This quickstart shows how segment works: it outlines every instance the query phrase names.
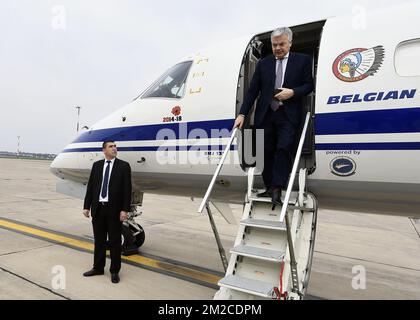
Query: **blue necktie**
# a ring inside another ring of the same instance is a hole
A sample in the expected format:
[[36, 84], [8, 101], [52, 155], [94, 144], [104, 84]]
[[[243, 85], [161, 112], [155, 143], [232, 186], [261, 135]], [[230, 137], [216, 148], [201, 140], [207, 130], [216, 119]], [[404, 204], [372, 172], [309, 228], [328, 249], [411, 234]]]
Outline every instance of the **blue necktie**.
[[107, 194], [108, 183], [109, 177], [110, 165], [111, 161], [109, 160], [105, 162], [109, 163], [108, 164], [106, 168], [105, 173], [103, 180], [102, 190], [101, 194], [102, 198], [106, 198]]

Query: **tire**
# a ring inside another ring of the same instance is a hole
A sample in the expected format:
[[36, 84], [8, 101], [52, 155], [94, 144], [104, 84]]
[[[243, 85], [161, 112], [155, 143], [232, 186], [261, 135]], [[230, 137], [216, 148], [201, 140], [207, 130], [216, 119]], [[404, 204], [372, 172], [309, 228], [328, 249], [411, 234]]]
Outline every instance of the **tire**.
[[131, 231], [129, 227], [128, 227], [123, 224], [122, 228], [121, 241], [122, 247], [129, 247], [133, 245], [135, 240], [135, 237], [133, 236], [133, 232]]
[[134, 244], [135, 242], [135, 244], [138, 248], [142, 246], [145, 240], [145, 234], [144, 230], [141, 225], [137, 224], [140, 230], [140, 233], [135, 236]]

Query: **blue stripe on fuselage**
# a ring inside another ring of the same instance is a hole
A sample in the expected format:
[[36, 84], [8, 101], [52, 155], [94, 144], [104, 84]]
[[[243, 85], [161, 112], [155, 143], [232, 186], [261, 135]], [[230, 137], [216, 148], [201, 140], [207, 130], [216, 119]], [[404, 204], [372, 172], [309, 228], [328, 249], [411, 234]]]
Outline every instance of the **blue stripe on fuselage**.
[[[168, 136], [165, 140], [182, 139], [195, 139], [194, 134], [193, 130], [200, 129], [206, 133], [207, 137], [201, 137], [204, 138], [218, 138], [220, 135], [212, 136], [212, 130], [221, 130], [226, 129], [229, 131], [221, 133], [220, 137], [230, 137], [230, 133], [234, 123], [234, 119], [225, 119], [223, 120], [217, 120], [182, 123], [165, 123], [159, 124], [124, 127], [110, 128], [94, 130], [86, 132], [77, 137], [72, 143], [98, 142], [102, 142], [106, 140], [125, 141], [147, 141], [160, 139], [158, 137], [158, 133], [162, 134], [162, 130], [172, 130], [174, 136]], [[192, 136], [190, 137], [190, 132]]]
[[368, 142], [364, 143], [317, 143], [314, 148], [319, 151], [328, 150], [420, 150], [420, 142]]
[[315, 115], [315, 131], [316, 135], [329, 135], [352, 134], [370, 134], [393, 133], [407, 133], [420, 132], [420, 107], [413, 107], [412, 108], [381, 110], [358, 111], [346, 112], [322, 113]]
[[[412, 107], [412, 108], [381, 110], [358, 111], [346, 112], [320, 113], [315, 115], [315, 135], [324, 135], [357, 134], [420, 132], [420, 107]], [[169, 135], [166, 139], [170, 140], [175, 139], [194, 139], [194, 136], [189, 136], [192, 131], [198, 129], [203, 130], [208, 138], [212, 138], [212, 134], [212, 130], [219, 130], [228, 129], [219, 136], [221, 137], [229, 137], [235, 119], [224, 119], [222, 120], [216, 120], [181, 123], [173, 123], [111, 128], [101, 129], [89, 131], [84, 133], [75, 139], [72, 143], [99, 142], [109, 139], [117, 141], [145, 141], [156, 140], [159, 132], [164, 129], [172, 130], [174, 134], [171, 138]]]
[[[376, 110], [315, 114], [315, 135], [381, 134], [386, 133], [411, 133], [420, 132], [420, 106], [402, 109]], [[217, 120], [182, 123], [164, 123], [160, 124], [113, 128], [94, 130], [83, 133], [72, 143], [101, 142], [108, 139], [119, 141], [146, 141], [156, 140], [158, 132], [163, 129], [169, 129], [173, 131], [173, 136], [166, 139], [194, 139], [195, 137], [188, 137], [192, 130], [203, 129], [209, 139], [212, 134], [211, 130], [220, 130], [227, 129], [226, 132], [222, 132], [221, 137], [229, 137], [235, 119], [225, 119]], [[372, 142], [362, 143], [319, 143], [315, 145], [316, 150], [420, 150], [420, 142]], [[136, 147], [118, 147], [119, 151], [157, 151], [160, 146], [138, 146]], [[99, 147], [65, 149], [63, 152], [99, 152], [103, 150]], [[218, 150], [218, 145], [201, 146], [202, 150]], [[185, 150], [185, 146], [173, 146], [167, 150]], [[187, 151], [193, 147], [197, 148], [199, 146], [187, 146]], [[237, 146], [232, 146], [231, 150], [236, 150]]]
[[[168, 151], [199, 151], [197, 150], [204, 151], [223, 151], [227, 147], [224, 145], [191, 145], [187, 146], [148, 146], [126, 147], [117, 147], [118, 151], [122, 152], [133, 151], [158, 151], [158, 150], [163, 152], [167, 150]], [[87, 147], [85, 148], [74, 148], [66, 149], [62, 151], [63, 153], [84, 152], [102, 152], [102, 147]], [[231, 145], [230, 150], [237, 150], [237, 145]]]

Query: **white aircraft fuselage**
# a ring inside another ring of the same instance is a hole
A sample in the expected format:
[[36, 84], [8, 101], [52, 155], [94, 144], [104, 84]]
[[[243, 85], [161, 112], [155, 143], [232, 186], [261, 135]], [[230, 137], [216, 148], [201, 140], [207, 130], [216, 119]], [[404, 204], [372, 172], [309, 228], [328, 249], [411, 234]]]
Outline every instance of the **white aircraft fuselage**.
[[[308, 135], [308, 152], [300, 164], [311, 168], [308, 178], [308, 189], [318, 198], [320, 208], [420, 217], [420, 172], [416, 166], [420, 161], [420, 69], [418, 61], [420, 54], [420, 4], [411, 4], [372, 12], [367, 15], [365, 27], [355, 26], [352, 16], [336, 17], [293, 27], [295, 38], [291, 49], [309, 54], [313, 57], [316, 88], [307, 105], [313, 116], [311, 129]], [[51, 165], [51, 170], [60, 180], [59, 191], [82, 196], [93, 162], [103, 158], [102, 141], [112, 138], [117, 144], [119, 158], [129, 162], [132, 168], [133, 190], [138, 192], [197, 197], [203, 197], [226, 144], [257, 60], [271, 53], [269, 31], [227, 41], [201, 51], [182, 60], [149, 87], [135, 100], [96, 123], [76, 137], [56, 158]], [[241, 161], [245, 140], [239, 138], [231, 148], [228, 162], [224, 164], [212, 196], [216, 201], [243, 203], [247, 185], [246, 169]]]

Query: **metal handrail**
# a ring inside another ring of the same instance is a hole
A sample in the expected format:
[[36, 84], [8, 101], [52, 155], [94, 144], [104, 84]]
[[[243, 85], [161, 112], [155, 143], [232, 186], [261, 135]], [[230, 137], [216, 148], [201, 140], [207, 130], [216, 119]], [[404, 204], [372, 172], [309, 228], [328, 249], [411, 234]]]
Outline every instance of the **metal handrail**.
[[216, 170], [210, 183], [207, 190], [205, 195], [198, 210], [198, 213], [201, 213], [206, 205], [213, 189], [216, 179], [220, 172], [224, 162], [226, 158], [237, 132], [238, 128], [236, 126], [233, 131], [231, 135], [230, 139], [225, 149], [221, 159], [217, 166]]
[[285, 198], [282, 207], [280, 215], [280, 222], [283, 222], [286, 214], [294, 182], [294, 177], [295, 177], [300, 160], [304, 141], [310, 118], [311, 114], [309, 111], [306, 116], [305, 122], [304, 125], [300, 139], [296, 155], [291, 173], [289, 180]]

